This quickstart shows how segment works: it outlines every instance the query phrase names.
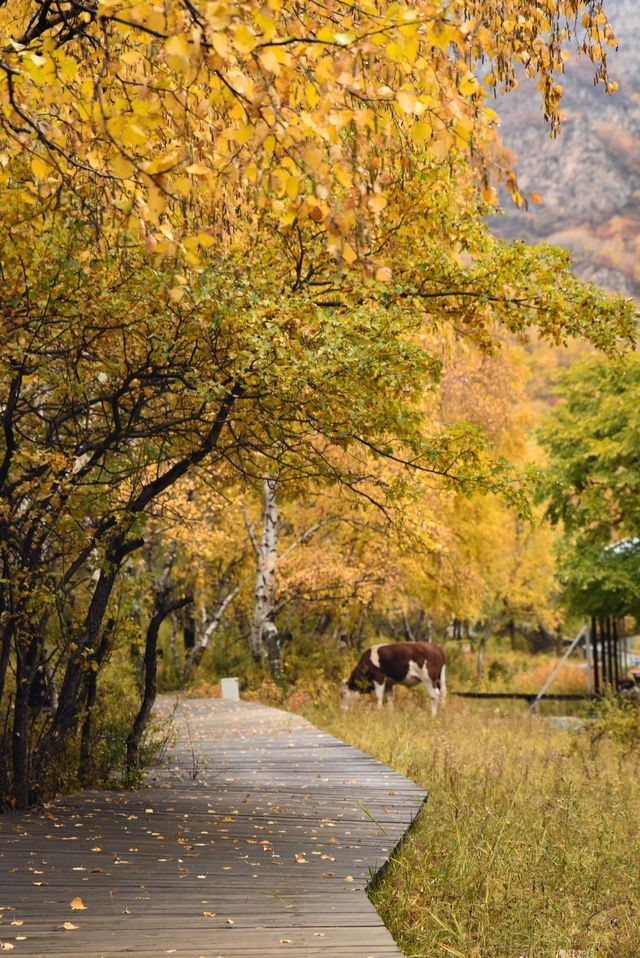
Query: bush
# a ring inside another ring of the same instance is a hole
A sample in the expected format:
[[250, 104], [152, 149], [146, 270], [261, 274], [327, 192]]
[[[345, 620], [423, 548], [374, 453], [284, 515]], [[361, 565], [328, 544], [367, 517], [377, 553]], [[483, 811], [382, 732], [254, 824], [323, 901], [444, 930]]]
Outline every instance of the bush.
[[617, 743], [626, 750], [631, 751], [640, 748], [640, 696], [632, 692], [616, 696], [608, 696], [598, 703], [596, 716], [589, 724], [588, 729], [592, 743], [607, 738]]

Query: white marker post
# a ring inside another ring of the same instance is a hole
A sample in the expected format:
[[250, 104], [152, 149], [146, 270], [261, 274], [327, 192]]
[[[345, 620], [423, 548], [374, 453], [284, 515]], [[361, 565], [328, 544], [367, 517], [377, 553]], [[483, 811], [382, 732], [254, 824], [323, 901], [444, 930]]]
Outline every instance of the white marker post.
[[230, 701], [240, 701], [239, 686], [239, 681], [237, 677], [221, 678], [221, 691], [222, 699]]

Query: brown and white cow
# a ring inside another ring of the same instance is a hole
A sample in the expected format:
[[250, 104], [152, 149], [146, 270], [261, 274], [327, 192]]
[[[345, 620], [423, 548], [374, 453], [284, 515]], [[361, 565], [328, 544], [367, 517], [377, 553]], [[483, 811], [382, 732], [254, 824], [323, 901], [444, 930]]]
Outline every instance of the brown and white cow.
[[397, 684], [412, 687], [422, 682], [430, 699], [432, 718], [436, 715], [440, 702], [444, 703], [446, 696], [445, 672], [446, 668], [445, 656], [441, 646], [428, 642], [400, 642], [372, 646], [364, 652], [348, 679], [343, 680], [340, 687], [340, 705], [345, 709], [358, 700], [359, 694], [375, 691], [378, 708], [383, 708], [386, 693], [389, 707], [393, 705], [393, 687]]

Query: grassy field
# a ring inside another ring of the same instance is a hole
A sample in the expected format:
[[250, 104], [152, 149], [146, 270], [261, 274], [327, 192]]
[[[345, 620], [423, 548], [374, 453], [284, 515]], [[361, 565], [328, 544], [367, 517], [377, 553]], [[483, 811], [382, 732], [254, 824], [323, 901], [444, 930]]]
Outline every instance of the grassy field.
[[453, 699], [434, 722], [429, 719], [419, 692], [405, 695], [394, 713], [380, 713], [363, 704], [344, 714], [334, 706], [305, 706], [303, 710], [311, 721], [385, 762], [430, 789], [429, 803], [398, 855], [372, 890], [373, 901], [407, 955], [423, 958], [637, 958], [640, 954], [640, 752], [625, 750], [605, 737], [595, 742], [592, 736], [560, 730], [543, 718], [530, 718], [521, 707], [499, 708]]

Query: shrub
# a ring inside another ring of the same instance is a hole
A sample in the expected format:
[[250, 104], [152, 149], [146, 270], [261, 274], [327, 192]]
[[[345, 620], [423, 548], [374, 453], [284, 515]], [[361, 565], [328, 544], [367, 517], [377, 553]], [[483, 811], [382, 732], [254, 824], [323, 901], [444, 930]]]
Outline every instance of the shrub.
[[628, 751], [640, 749], [640, 696], [633, 692], [616, 696], [607, 696], [598, 703], [596, 716], [589, 724], [588, 730], [593, 743], [605, 738], [614, 741]]

